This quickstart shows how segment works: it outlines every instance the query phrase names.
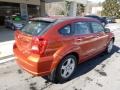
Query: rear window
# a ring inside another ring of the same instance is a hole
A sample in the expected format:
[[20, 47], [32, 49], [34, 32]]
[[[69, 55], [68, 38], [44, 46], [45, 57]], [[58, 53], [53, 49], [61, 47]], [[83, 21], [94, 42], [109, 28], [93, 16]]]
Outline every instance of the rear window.
[[30, 21], [20, 30], [23, 32], [27, 34], [34, 35], [32, 36], [42, 35], [45, 31], [45, 30], [51, 23], [52, 22], [42, 21]]

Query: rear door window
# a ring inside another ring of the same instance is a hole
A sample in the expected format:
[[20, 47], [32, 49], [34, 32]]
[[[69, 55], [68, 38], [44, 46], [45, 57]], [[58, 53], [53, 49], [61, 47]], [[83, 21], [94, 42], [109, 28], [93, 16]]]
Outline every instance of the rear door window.
[[89, 25], [87, 22], [78, 22], [74, 24], [75, 30], [75, 35], [79, 35], [90, 34], [91, 33]]
[[60, 34], [65, 35], [71, 35], [72, 34], [72, 30], [71, 25], [67, 25], [65, 26], [61, 29], [59, 31]]
[[94, 34], [95, 33], [104, 32], [104, 27], [100, 24], [96, 22], [91, 22], [91, 26]]
[[30, 21], [20, 30], [23, 32], [27, 34], [29, 34], [35, 36], [43, 34], [44, 30], [51, 24], [51, 22], [41, 21]]

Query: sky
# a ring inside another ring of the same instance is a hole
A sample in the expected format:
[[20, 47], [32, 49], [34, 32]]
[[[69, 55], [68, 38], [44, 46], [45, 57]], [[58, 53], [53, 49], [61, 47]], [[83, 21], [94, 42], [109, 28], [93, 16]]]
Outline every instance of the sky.
[[91, 2], [97, 3], [105, 1], [106, 0], [87, 0], [89, 1], [93, 1]]

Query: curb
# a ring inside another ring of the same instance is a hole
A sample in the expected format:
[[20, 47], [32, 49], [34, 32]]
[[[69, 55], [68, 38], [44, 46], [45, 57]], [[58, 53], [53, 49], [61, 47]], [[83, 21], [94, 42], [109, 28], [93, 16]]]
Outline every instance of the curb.
[[0, 64], [1, 64], [14, 60], [15, 58], [13, 54], [9, 55], [3, 57], [0, 57]]
[[14, 40], [10, 41], [2, 42], [0, 42], [0, 45], [12, 44], [16, 41]]
[[0, 64], [6, 63], [10, 61], [12, 61], [16, 58], [14, 57], [10, 57], [12, 58], [0, 60]]
[[[11, 52], [12, 48], [11, 50], [12, 46], [12, 44], [16, 41], [12, 40], [11, 41], [1, 42], [0, 41], [0, 46], [2, 49], [0, 51], [0, 64], [1, 64], [14, 60], [15, 58], [13, 55], [12, 50]], [[7, 51], [10, 53], [6, 53], [7, 48], [8, 49], [10, 49], [10, 51]], [[10, 47], [8, 47], [9, 44]]]

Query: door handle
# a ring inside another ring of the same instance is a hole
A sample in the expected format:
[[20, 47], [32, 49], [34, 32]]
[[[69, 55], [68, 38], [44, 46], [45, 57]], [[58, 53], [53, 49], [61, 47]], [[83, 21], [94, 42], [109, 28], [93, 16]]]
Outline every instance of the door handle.
[[78, 38], [77, 37], [76, 41], [82, 41], [82, 39]]
[[101, 36], [98, 34], [95, 36], [98, 38]]
[[97, 36], [100, 36], [102, 34], [97, 34]]
[[96, 37], [94, 36], [90, 36], [86, 37], [83, 37], [83, 39], [91, 39]]

